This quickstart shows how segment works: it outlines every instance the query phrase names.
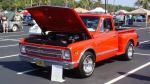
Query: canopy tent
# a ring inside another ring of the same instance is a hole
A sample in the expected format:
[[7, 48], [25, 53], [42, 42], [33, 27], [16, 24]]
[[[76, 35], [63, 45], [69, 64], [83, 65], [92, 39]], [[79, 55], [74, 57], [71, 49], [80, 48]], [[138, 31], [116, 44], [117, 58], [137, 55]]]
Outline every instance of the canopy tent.
[[75, 8], [74, 10], [79, 13], [83, 13], [90, 12], [88, 10], [78, 7], [79, 8]]
[[[102, 8], [102, 7], [98, 7], [92, 10], [90, 10], [90, 12], [103, 13], [105, 13], [105, 9]], [[107, 10], [106, 11], [107, 13]]]
[[150, 16], [150, 11], [143, 8], [139, 8], [139, 9], [134, 10], [125, 14], [130, 15], [145, 15], [146, 17], [146, 28], [147, 26], [148, 20], [148, 16]]
[[117, 10], [119, 11], [115, 12], [116, 14], [120, 15], [124, 15], [129, 12], [125, 10]]
[[127, 13], [125, 14], [134, 15], [141, 15], [139, 14], [144, 15], [150, 15], [150, 11], [143, 8], [138, 8], [140, 9], [137, 9]]

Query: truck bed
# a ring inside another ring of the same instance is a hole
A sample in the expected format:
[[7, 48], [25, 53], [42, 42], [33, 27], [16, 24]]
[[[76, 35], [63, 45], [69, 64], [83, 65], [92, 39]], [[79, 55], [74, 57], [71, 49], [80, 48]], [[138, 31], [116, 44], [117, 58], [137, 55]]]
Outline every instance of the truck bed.
[[137, 40], [138, 42], [137, 37], [138, 39], [137, 34], [135, 28], [130, 28], [132, 27], [128, 28], [130, 27], [126, 28], [123, 28], [117, 29], [118, 35], [118, 44], [119, 42], [118, 46], [119, 48], [118, 55], [120, 55], [124, 53], [127, 45], [126, 44], [130, 41], [132, 41], [135, 47], [136, 45], [137, 47]]
[[124, 30], [133, 29], [135, 28], [132, 27], [122, 27], [120, 28], [116, 27], [116, 31]]
[[115, 30], [118, 31], [119, 35], [121, 33], [131, 32], [135, 32], [136, 31], [135, 28], [129, 27], [123, 27]]

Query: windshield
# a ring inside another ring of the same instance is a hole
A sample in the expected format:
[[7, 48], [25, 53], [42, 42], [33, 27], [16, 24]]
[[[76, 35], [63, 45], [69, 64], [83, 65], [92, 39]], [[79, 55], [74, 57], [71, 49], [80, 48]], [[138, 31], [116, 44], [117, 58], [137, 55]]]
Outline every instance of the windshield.
[[81, 18], [84, 23], [88, 29], [88, 31], [96, 31], [99, 21], [100, 18], [99, 17], [91, 16], [81, 16]]

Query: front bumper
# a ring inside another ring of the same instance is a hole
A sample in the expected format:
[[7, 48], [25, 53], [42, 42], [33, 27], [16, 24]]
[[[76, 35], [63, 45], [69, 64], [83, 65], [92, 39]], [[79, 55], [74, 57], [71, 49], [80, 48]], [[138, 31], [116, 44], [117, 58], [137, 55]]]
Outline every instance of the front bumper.
[[63, 66], [64, 69], [72, 69], [76, 67], [74, 66], [78, 64], [74, 62], [67, 62], [63, 61], [63, 62], [51, 60], [43, 59], [39, 58], [26, 55], [19, 54], [20, 59], [23, 61], [30, 62], [31, 63], [35, 63], [39, 61], [42, 61], [44, 64], [43, 68], [44, 67], [46, 67], [54, 65], [58, 65]]

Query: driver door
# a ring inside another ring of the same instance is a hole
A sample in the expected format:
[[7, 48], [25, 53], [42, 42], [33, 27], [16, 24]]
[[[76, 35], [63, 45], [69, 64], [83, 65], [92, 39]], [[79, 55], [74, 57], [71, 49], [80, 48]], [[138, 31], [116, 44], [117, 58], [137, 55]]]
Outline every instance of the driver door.
[[114, 29], [112, 23], [112, 19], [108, 18], [103, 18], [101, 22], [102, 22], [101, 27], [100, 25], [100, 30], [99, 30], [100, 32], [97, 38], [98, 42], [97, 40], [97, 50], [96, 48], [97, 52], [97, 60], [101, 60], [109, 58], [116, 55], [118, 48], [118, 37], [117, 33]]

